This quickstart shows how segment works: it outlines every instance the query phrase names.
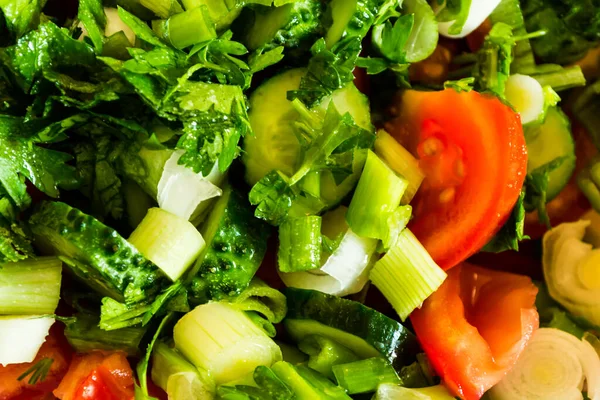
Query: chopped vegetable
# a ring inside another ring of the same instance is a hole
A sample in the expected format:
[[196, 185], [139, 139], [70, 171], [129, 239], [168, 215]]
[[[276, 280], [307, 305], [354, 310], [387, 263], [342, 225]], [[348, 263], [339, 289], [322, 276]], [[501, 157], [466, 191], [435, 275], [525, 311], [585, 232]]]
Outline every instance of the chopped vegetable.
[[62, 262], [57, 257], [42, 257], [38, 258], [0, 265], [0, 315], [11, 314], [15, 315], [40, 314], [54, 314], [59, 302], [61, 283]]
[[[421, 187], [417, 201], [413, 203], [414, 218], [408, 226], [441, 268], [449, 269], [478, 250], [497, 232], [508, 218], [519, 197], [527, 163], [525, 140], [518, 117], [513, 111], [496, 99], [472, 91], [459, 93], [449, 88], [440, 92], [426, 92], [406, 91], [399, 100], [398, 117], [390, 123], [390, 131], [411, 153], [419, 156], [419, 164], [426, 177]], [[462, 115], [471, 115], [468, 120]]]
[[419, 340], [431, 363], [452, 393], [465, 400], [477, 400], [490, 388], [500, 381], [505, 374], [516, 362], [538, 325], [538, 315], [534, 305], [537, 289], [528, 277], [488, 270], [478, 267], [464, 264], [449, 271], [448, 277], [439, 289], [425, 301], [422, 307], [411, 314], [411, 321]]
[[320, 268], [322, 242], [321, 231], [321, 217], [317, 216], [305, 216], [307, 217], [291, 218], [286, 220], [279, 228], [279, 241], [278, 262], [279, 270], [284, 273], [304, 271]]
[[295, 398], [299, 400], [314, 400], [318, 399], [347, 400], [351, 399], [345, 392], [343, 388], [335, 385], [328, 379], [316, 372], [302, 365], [294, 366], [286, 362], [282, 361], [272, 365], [272, 370], [282, 382], [286, 384], [292, 391], [295, 394]]
[[35, 359], [36, 355], [45, 341], [51, 327], [55, 322], [54, 318], [41, 315], [30, 315], [26, 316], [4, 316], [0, 317], [0, 331], [2, 334], [0, 337], [0, 365], [5, 366], [12, 364], [27, 363], [31, 362]]
[[527, 75], [515, 74], [510, 76], [506, 82], [504, 94], [507, 100], [515, 109], [521, 117], [521, 121], [523, 125], [533, 122], [539, 119], [543, 113], [545, 100], [543, 87], [533, 78]]
[[298, 344], [298, 348], [305, 353], [309, 355], [309, 359], [306, 365], [310, 368], [322, 374], [332, 380], [334, 379], [333, 367], [339, 364], [343, 364], [358, 360], [358, 357], [351, 351], [342, 345], [331, 339], [323, 336], [315, 335], [311, 335], [303, 338], [301, 342]]
[[179, 320], [175, 326], [173, 335], [176, 348], [198, 368], [205, 369], [214, 379], [217, 384], [221, 384], [237, 380], [252, 372], [259, 365], [271, 366], [275, 362], [281, 360], [281, 350], [246, 314], [225, 303], [213, 302], [199, 306]]
[[[438, 15], [440, 34], [447, 37], [456, 38], [463, 38], [471, 33], [485, 21], [502, 0], [483, 1], [471, 0], [446, 0], [442, 2], [441, 11]], [[449, 19], [454, 17], [457, 19]]]
[[417, 389], [411, 389], [387, 383], [379, 386], [374, 400], [395, 400], [399, 399], [412, 400], [452, 400], [457, 399], [442, 385], [435, 386]]
[[544, 249], [543, 258], [544, 276], [548, 286], [548, 291], [553, 298], [576, 316], [585, 318], [595, 325], [600, 325], [600, 312], [598, 306], [598, 274], [596, 258], [598, 253], [591, 245], [583, 241], [589, 221], [582, 220], [577, 222], [561, 224], [545, 234], [543, 242]]
[[589, 343], [557, 329], [541, 328], [533, 334], [529, 344], [525, 349], [514, 367], [499, 384], [492, 388], [489, 393], [489, 397], [494, 400], [509, 399], [513, 400], [558, 398], [563, 399], [578, 399], [583, 398], [582, 393], [585, 389], [587, 399], [600, 399], [600, 358]]
[[401, 382], [396, 372], [387, 361], [381, 358], [371, 358], [346, 364], [334, 365], [333, 370], [337, 383], [342, 387], [350, 394], [366, 393], [375, 391], [381, 384], [392, 384]]

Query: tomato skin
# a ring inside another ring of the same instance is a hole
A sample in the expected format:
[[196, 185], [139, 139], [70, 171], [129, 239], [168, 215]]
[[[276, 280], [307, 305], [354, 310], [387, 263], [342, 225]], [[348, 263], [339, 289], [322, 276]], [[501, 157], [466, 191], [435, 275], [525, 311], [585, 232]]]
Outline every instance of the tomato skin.
[[57, 389], [53, 392], [56, 397], [63, 400], [124, 400], [133, 399], [134, 395], [133, 386], [134, 388], [133, 372], [125, 354], [120, 352], [107, 353], [96, 351], [83, 355], [78, 355], [74, 357], [67, 373]]
[[520, 193], [526, 173], [527, 163], [527, 151], [522, 127], [519, 116], [496, 98], [472, 91], [459, 93], [452, 89], [437, 92], [419, 92], [411, 90], [403, 92], [396, 107], [397, 117], [385, 125], [387, 130], [405, 147], [417, 157], [426, 177], [414, 201], [414, 217], [409, 227], [440, 266], [446, 270], [460, 263], [483, 247], [501, 227], [508, 217]]
[[463, 400], [478, 400], [485, 392], [499, 381], [514, 364], [535, 330], [539, 325], [539, 318], [535, 307], [536, 287], [528, 277], [504, 272], [492, 271], [465, 263], [449, 271], [447, 279], [437, 291], [425, 301], [422, 307], [414, 311], [410, 318], [418, 338], [435, 370], [439, 373], [447, 387]]

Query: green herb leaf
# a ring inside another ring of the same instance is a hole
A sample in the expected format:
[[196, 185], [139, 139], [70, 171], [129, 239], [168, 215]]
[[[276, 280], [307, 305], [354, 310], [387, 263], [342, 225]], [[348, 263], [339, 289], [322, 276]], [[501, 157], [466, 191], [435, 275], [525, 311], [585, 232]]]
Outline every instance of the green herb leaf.
[[21, 375], [17, 379], [19, 382], [29, 376], [30, 377], [27, 383], [30, 385], [35, 385], [45, 380], [52, 365], [54, 361], [52, 358], [43, 358], [37, 362], [28, 369]]
[[485, 245], [482, 251], [496, 253], [511, 250], [517, 251], [518, 249], [519, 242], [530, 238], [524, 234], [525, 210], [524, 202], [526, 195], [526, 187], [521, 192], [519, 197], [507, 221], [492, 239], [492, 240]]

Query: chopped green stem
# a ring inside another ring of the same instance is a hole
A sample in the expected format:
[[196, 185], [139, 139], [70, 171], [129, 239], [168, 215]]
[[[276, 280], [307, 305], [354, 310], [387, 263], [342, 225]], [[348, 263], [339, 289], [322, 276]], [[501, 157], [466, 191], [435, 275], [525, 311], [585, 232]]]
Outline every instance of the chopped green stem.
[[345, 364], [337, 365], [333, 366], [333, 372], [338, 383], [342, 387], [351, 395], [355, 394], [372, 392], [376, 390], [379, 385], [383, 383], [400, 384], [401, 382], [393, 367], [384, 359], [377, 357]]
[[320, 264], [322, 240], [321, 231], [321, 217], [317, 216], [308, 216], [286, 220], [279, 228], [279, 241], [278, 262], [280, 271], [285, 272], [293, 272], [304, 271], [319, 268]]
[[201, 6], [175, 15], [168, 19], [167, 24], [168, 39], [174, 47], [181, 49], [216, 38], [216, 33], [215, 28], [205, 6]]
[[183, 10], [181, 6], [177, 0], [139, 0], [140, 4], [155, 13], [158, 17], [163, 18], [167, 18], [175, 14], [183, 12]]
[[390, 231], [394, 229], [392, 220], [394, 217], [403, 196], [408, 186], [408, 181], [399, 176], [374, 153], [369, 150], [364, 169], [350, 204], [346, 219], [352, 231], [358, 235], [370, 238], [379, 239], [389, 242]]
[[557, 92], [572, 88], [574, 87], [585, 86], [586, 80], [580, 67], [578, 66], [571, 67], [563, 68], [559, 70], [551, 71], [546, 73], [536, 74], [532, 76], [543, 86], [550, 86]]
[[65, 335], [70, 344], [77, 352], [84, 353], [94, 350], [116, 351], [118, 350], [126, 352], [129, 356], [138, 356], [141, 341], [148, 328], [140, 327], [125, 328], [109, 331], [105, 331], [98, 326], [99, 322], [99, 318], [89, 314], [77, 314], [74, 321], [66, 323]]
[[371, 271], [370, 277], [374, 285], [379, 289], [392, 305], [400, 317], [404, 321], [414, 309], [420, 306], [426, 298], [436, 290], [446, 278], [446, 274], [434, 261], [415, 236], [408, 229], [404, 229], [398, 238], [395, 244], [385, 256], [377, 262]]
[[305, 337], [298, 345], [300, 350], [309, 355], [309, 361], [306, 365], [331, 379], [335, 378], [332, 367], [339, 364], [345, 364], [350, 363], [359, 359], [353, 352], [344, 346], [326, 337], [315, 335]]
[[60, 298], [62, 263], [57, 257], [43, 257], [39, 258], [10, 263], [0, 264], [0, 314], [24, 315], [41, 314], [54, 314]]
[[592, 161], [590, 165], [579, 173], [577, 177], [577, 183], [580, 189], [587, 198], [594, 209], [598, 212], [600, 212], [600, 158], [596, 156]]
[[196, 367], [185, 359], [178, 351], [162, 342], [157, 342], [153, 348], [152, 357], [152, 368], [151, 372], [152, 380], [155, 384], [165, 391], [167, 391], [169, 378], [176, 374], [190, 374], [190, 377], [199, 381], [207, 383], [210, 388], [209, 379], [206, 379]]

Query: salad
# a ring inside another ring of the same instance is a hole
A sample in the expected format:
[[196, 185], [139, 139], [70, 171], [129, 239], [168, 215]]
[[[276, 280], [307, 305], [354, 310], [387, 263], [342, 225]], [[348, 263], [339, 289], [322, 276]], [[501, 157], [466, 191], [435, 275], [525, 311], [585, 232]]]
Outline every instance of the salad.
[[600, 1], [589, 0], [0, 0], [0, 400], [362, 400], [600, 400], [600, 155]]

